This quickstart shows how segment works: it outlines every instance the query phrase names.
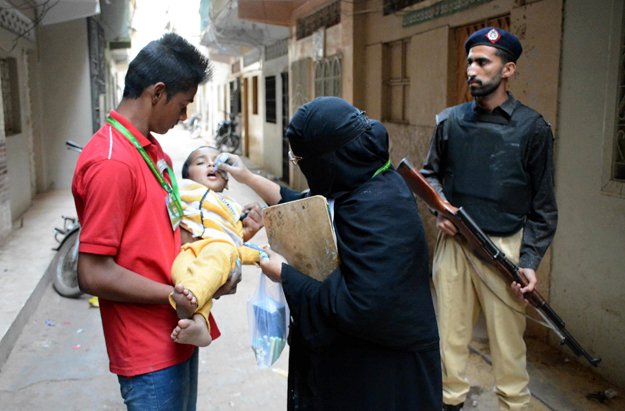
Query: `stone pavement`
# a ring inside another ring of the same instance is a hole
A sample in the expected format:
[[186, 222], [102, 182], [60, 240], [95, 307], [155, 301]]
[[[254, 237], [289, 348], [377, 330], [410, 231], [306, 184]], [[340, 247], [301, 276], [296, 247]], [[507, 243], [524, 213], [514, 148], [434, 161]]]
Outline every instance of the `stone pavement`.
[[[54, 254], [53, 228], [61, 224], [61, 215], [75, 215], [73, 203], [69, 190], [40, 194], [5, 243], [0, 245], [0, 270], [3, 280], [0, 285], [0, 343], [0, 395], [3, 405], [9, 396], [27, 410], [42, 404], [45, 409], [122, 409], [115, 377], [106, 371], [107, 361], [97, 313], [94, 309], [88, 315], [91, 327], [79, 328], [84, 346], [92, 345], [83, 365], [74, 370], [67, 362], [44, 359], [49, 350], [46, 341], [70, 322], [65, 322], [54, 328], [47, 329], [39, 341], [19, 341], [20, 335], [25, 327], [41, 326], [41, 318], [30, 318], [42, 298], [49, 316], [62, 306], [65, 313], [86, 310], [86, 298], [71, 300], [63, 299], [51, 291], [50, 279], [43, 275]], [[245, 267], [244, 278], [236, 295], [222, 298], [215, 305], [214, 312], [224, 335], [209, 347], [201, 350], [199, 409], [222, 410], [286, 409], [286, 384], [288, 347], [272, 370], [260, 370], [255, 366], [248, 340], [246, 313], [246, 301], [253, 293], [259, 275], [256, 267]], [[533, 396], [531, 410], [585, 411], [606, 410], [625, 410], [624, 391], [604, 380], [587, 367], [570, 358], [567, 354], [530, 338], [528, 361]], [[493, 384], [487, 345], [478, 332], [472, 348], [468, 373], [472, 388], [464, 410], [498, 410]], [[160, 140], [174, 161], [177, 172], [191, 149], [207, 142], [189, 138], [187, 133], [176, 128]], [[248, 188], [231, 180], [229, 194], [243, 204], [260, 199]], [[615, 389], [619, 395], [605, 404], [586, 399], [587, 393]], [[31, 364], [32, 368], [20, 368], [20, 364], [26, 364], [25, 351], [41, 356], [40, 364]], [[49, 382], [63, 374], [63, 391]], [[265, 244], [266, 237], [262, 230], [253, 241]], [[22, 387], [15, 383], [26, 378], [36, 379]], [[79, 337], [69, 334], [64, 342], [69, 343]], [[64, 355], [73, 354], [69, 348]], [[0, 406], [5, 410], [13, 407]], [[93, 406], [96, 397], [98, 406]]]

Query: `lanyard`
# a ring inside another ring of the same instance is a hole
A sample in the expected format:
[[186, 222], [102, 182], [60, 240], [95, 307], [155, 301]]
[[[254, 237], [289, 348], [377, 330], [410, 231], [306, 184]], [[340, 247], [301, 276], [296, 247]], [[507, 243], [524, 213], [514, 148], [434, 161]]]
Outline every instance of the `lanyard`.
[[391, 160], [389, 159], [386, 163], [377, 170], [376, 170], [374, 174], [371, 178], [372, 178], [385, 171], [389, 169], [391, 165]]
[[172, 198], [174, 202], [178, 216], [182, 219], [183, 213], [177, 182], [174, 173], [168, 163], [167, 168], [171, 181], [171, 185], [164, 179], [162, 173], [157, 168], [150, 157], [129, 130], [115, 119], [109, 116], [107, 118], [107, 122], [129, 140], [139, 152], [160, 184], [164, 189]]

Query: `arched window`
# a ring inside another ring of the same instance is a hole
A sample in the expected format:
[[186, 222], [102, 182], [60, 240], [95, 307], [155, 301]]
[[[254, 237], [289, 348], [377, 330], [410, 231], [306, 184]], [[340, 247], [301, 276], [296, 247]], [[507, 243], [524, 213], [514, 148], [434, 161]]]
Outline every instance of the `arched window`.
[[317, 61], [315, 64], [315, 97], [324, 96], [331, 96], [342, 97], [342, 63], [341, 65], [342, 55], [336, 55]]

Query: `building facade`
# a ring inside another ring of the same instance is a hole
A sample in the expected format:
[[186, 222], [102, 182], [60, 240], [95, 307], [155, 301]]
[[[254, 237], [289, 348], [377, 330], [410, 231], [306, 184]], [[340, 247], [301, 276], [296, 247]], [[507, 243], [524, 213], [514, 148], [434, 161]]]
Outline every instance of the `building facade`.
[[0, 84], [2, 88], [0, 122], [3, 126], [0, 130], [0, 242], [5, 240], [13, 228], [20, 226], [20, 220], [37, 194], [53, 189], [69, 189], [77, 155], [65, 149], [64, 142], [71, 139], [83, 145], [104, 120], [105, 115], [118, 101], [118, 64], [125, 64], [124, 48], [129, 47], [129, 1], [100, 5], [98, 0], [75, 2], [63, 0], [55, 2], [24, 2], [0, 0]]
[[[302, 104], [320, 95], [338, 95], [366, 111], [369, 117], [381, 120], [390, 132], [392, 161], [396, 164], [405, 157], [420, 166], [426, 156], [437, 113], [446, 107], [470, 100], [466, 85], [464, 41], [474, 30], [491, 25], [508, 29], [522, 40], [524, 52], [518, 63], [517, 73], [510, 83], [510, 90], [515, 97], [542, 114], [552, 126], [555, 137], [555, 181], [561, 221], [555, 239], [539, 270], [539, 289], [567, 322], [567, 327], [587, 349], [604, 359], [598, 371], [617, 384], [625, 385], [625, 357], [620, 355], [620, 342], [625, 339], [625, 297], [620, 281], [625, 263], [625, 131], [625, 59], [625, 6], [622, 0], [591, 2], [580, 0], [372, 0], [350, 1], [320, 0], [304, 1], [238, 0], [239, 17], [256, 22], [290, 28], [287, 63], [289, 116]], [[287, 149], [275, 135], [276, 131], [251, 123], [249, 133], [264, 142], [251, 144], [249, 155], [265, 168], [277, 171]], [[301, 175], [293, 166], [288, 171], [278, 175], [298, 188], [306, 187]], [[431, 250], [435, 239], [434, 221], [422, 207]], [[529, 334], [556, 342], [554, 336], [531, 325]], [[261, 58], [261, 73], [269, 62]]]

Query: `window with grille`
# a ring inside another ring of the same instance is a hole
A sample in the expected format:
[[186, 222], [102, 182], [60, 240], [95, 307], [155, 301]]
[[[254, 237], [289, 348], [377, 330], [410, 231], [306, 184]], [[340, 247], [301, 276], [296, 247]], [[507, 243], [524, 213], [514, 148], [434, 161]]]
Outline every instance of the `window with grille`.
[[[619, 54], [617, 93], [617, 108], [616, 117], [612, 171], [612, 179], [621, 182], [625, 182], [625, 30], [622, 29]], [[623, 20], [625, 23], [625, 11], [623, 14]]]
[[258, 114], [258, 76], [254, 76], [252, 79], [252, 114]]
[[296, 25], [296, 39], [299, 40], [313, 34], [314, 32], [323, 27], [328, 28], [341, 22], [341, 1], [336, 1], [332, 3], [308, 16], [297, 20]]
[[407, 72], [407, 59], [410, 39], [404, 39], [384, 44], [383, 49], [383, 98], [385, 103], [383, 109], [383, 120], [398, 123], [408, 123], [410, 78]]
[[342, 93], [342, 59], [340, 55], [336, 55], [316, 62], [314, 70], [315, 97], [324, 96], [332, 96], [341, 97]]
[[419, 3], [423, 2], [425, 0], [383, 0], [383, 14], [386, 15], [394, 13], [399, 11], [409, 6]]
[[265, 121], [268, 123], [276, 123], [276, 76], [272, 76], [268, 77], [265, 77]]
[[20, 106], [19, 91], [17, 71], [17, 61], [13, 58], [0, 58], [0, 71], [2, 90], [2, 97], [4, 116], [4, 128], [6, 136], [17, 134], [21, 132], [21, 125]]
[[310, 100], [310, 95], [312, 91], [310, 85], [310, 81], [312, 62], [312, 58], [304, 58], [291, 63], [292, 83], [292, 91], [293, 89], [291, 104], [294, 110], [295, 110]]

